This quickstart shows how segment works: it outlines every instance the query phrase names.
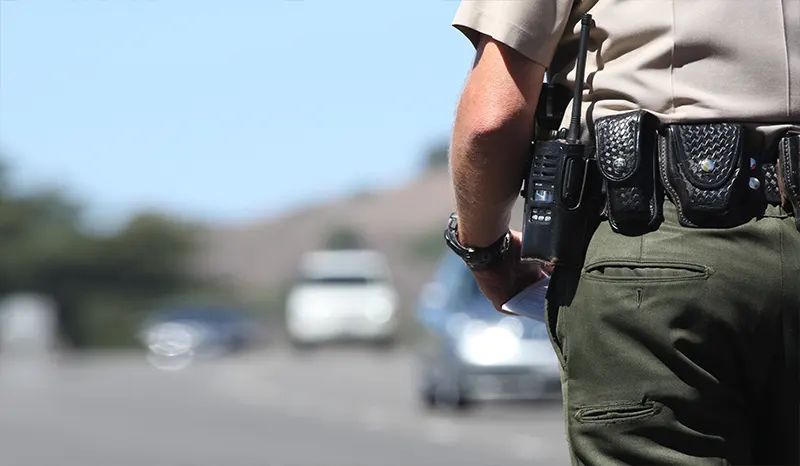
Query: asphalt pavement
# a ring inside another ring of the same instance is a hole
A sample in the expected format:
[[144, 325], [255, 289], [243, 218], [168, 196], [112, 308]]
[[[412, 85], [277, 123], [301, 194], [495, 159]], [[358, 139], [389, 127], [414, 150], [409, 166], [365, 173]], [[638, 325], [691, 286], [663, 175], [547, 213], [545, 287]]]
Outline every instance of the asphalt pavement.
[[181, 370], [159, 370], [141, 354], [101, 354], [63, 359], [28, 361], [0, 357], [0, 464], [12, 466], [441, 466], [448, 465], [471, 466], [568, 465], [562, 415], [558, 404], [485, 404], [465, 413], [426, 412], [417, 400], [414, 360], [405, 350], [382, 352], [339, 348], [299, 354], [278, 347], [241, 356], [194, 363]]

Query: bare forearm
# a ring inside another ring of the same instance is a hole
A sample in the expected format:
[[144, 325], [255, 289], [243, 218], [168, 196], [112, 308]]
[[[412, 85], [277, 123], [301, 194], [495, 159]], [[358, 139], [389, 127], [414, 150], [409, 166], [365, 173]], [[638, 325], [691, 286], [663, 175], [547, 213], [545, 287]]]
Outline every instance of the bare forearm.
[[530, 126], [523, 114], [519, 121], [512, 119], [499, 127], [487, 132], [482, 132], [468, 124], [460, 123], [457, 117], [451, 148], [451, 172], [455, 196], [456, 211], [459, 216], [459, 240], [466, 245], [481, 247], [486, 246], [497, 240], [507, 230], [511, 211], [519, 193], [527, 164], [527, 155], [530, 145], [532, 129], [532, 116]]
[[475, 64], [459, 101], [451, 145], [451, 172], [459, 221], [459, 241], [466, 246], [484, 247], [492, 243], [507, 231], [511, 212], [523, 180], [534, 127], [534, 114], [544, 75], [544, 67], [532, 61], [503, 45], [484, 37], [479, 46]]

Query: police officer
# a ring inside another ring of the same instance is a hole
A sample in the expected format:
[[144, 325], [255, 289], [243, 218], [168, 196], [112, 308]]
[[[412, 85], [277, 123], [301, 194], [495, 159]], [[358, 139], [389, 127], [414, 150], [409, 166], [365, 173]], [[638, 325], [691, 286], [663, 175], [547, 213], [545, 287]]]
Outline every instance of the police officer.
[[[472, 269], [483, 292], [498, 308], [519, 289], [542, 276], [542, 270], [519, 260], [520, 233], [508, 230], [511, 210], [525, 175], [536, 107], [545, 72], [578, 34], [581, 15], [590, 11], [596, 23], [591, 35], [582, 105], [583, 137], [590, 144], [604, 144], [611, 154], [637, 145], [629, 133], [615, 143], [598, 141], [601, 120], [642, 110], [657, 119], [657, 179], [664, 194], [652, 205], [660, 220], [644, 232], [626, 233], [606, 217], [601, 217], [588, 245], [581, 268], [556, 267], [548, 296], [547, 322], [553, 346], [561, 362], [567, 437], [573, 463], [589, 465], [633, 464], [694, 465], [799, 463], [798, 317], [800, 305], [800, 224], [791, 212], [800, 210], [798, 156], [800, 121], [800, 0], [583, 0], [463, 0], [452, 23], [476, 46], [477, 54], [458, 105], [451, 143], [451, 169], [456, 201], [456, 221], [450, 224], [458, 243], [456, 249]], [[723, 201], [717, 220], [704, 223], [704, 207]], [[575, 68], [567, 62], [563, 82], [574, 86]], [[637, 120], [632, 125], [644, 135], [652, 133]], [[712, 200], [694, 196], [702, 187]], [[680, 128], [681, 124], [707, 124], [712, 126]], [[632, 151], [644, 160], [650, 151]]]

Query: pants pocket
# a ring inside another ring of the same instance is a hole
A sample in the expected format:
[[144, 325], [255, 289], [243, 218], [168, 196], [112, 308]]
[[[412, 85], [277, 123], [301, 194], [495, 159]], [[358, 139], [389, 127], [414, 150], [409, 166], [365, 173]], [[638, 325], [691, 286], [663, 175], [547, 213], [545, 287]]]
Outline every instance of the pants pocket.
[[644, 400], [639, 402], [616, 402], [585, 406], [578, 409], [575, 415], [575, 419], [579, 422], [584, 423], [593, 423], [608, 424], [626, 422], [630, 422], [647, 419], [659, 413], [662, 407], [658, 402]]
[[585, 266], [582, 272], [582, 278], [588, 280], [613, 281], [659, 282], [670, 282], [706, 279], [713, 273], [713, 269], [705, 265], [682, 262], [676, 262], [664, 260], [648, 261], [622, 260], [600, 260]]

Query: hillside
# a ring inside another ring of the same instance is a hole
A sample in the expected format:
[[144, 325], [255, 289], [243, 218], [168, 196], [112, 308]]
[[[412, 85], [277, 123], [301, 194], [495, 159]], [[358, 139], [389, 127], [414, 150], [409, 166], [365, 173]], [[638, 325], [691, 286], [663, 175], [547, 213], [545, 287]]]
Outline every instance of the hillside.
[[[318, 204], [283, 215], [234, 227], [222, 228], [211, 231], [207, 239], [205, 248], [199, 259], [198, 269], [209, 275], [225, 281], [249, 296], [263, 296], [283, 289], [293, 276], [298, 258], [305, 251], [321, 246], [331, 232], [344, 226], [354, 229], [364, 237], [368, 245], [385, 253], [390, 262], [404, 311], [411, 311], [419, 291], [432, 274], [437, 254], [445, 249], [442, 234], [447, 216], [453, 209], [453, 195], [447, 170], [443, 169], [426, 174], [404, 186], [359, 195]], [[521, 217], [521, 199], [514, 217], [517, 226]]]

